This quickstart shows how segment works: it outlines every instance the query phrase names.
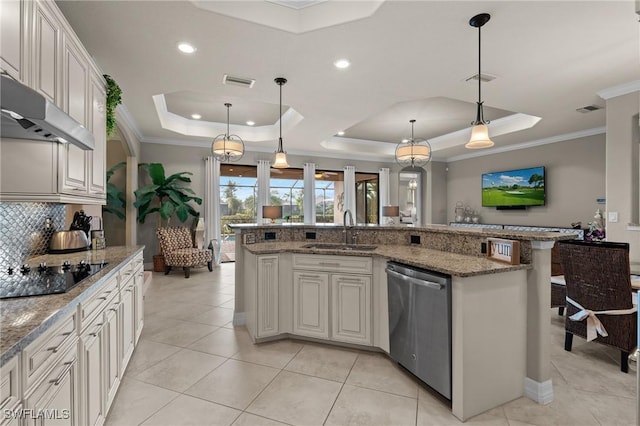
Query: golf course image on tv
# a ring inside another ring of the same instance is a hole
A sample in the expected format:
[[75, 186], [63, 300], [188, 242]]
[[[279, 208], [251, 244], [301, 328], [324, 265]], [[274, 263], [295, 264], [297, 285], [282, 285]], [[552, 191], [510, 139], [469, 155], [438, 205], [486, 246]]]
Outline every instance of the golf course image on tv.
[[545, 205], [545, 167], [534, 167], [530, 168], [488, 173], [482, 174], [482, 207], [538, 206]]

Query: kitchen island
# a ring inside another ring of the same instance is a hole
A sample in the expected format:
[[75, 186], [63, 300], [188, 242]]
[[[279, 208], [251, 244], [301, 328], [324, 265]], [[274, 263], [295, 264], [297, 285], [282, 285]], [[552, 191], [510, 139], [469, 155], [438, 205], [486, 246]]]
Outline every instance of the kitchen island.
[[[428, 226], [419, 228], [358, 226], [346, 228], [339, 226], [282, 225], [278, 226], [236, 225], [236, 241], [255, 241], [255, 244], [236, 244], [236, 310], [233, 322], [246, 325], [252, 338], [257, 342], [290, 336], [389, 352], [389, 324], [386, 267], [389, 260], [449, 275], [452, 280], [451, 311], [451, 344], [452, 410], [454, 415], [463, 420], [524, 395], [542, 403], [548, 402], [553, 390], [550, 376], [549, 353], [550, 250], [555, 241], [573, 237], [556, 233], [452, 228], [444, 226]], [[481, 252], [489, 237], [514, 240], [520, 244], [519, 264], [513, 265], [490, 260]], [[353, 239], [357, 235], [357, 244], [343, 244]]]
[[5, 412], [17, 416], [27, 410], [35, 415], [51, 415], [70, 424], [98, 424], [103, 422], [142, 330], [143, 322], [143, 246], [117, 247], [59, 255], [43, 255], [28, 259], [26, 263], [35, 269], [40, 263], [59, 264], [64, 260], [74, 263], [84, 261], [91, 264], [106, 263], [105, 267], [65, 293], [7, 299], [0, 300], [0, 332], [2, 403]]

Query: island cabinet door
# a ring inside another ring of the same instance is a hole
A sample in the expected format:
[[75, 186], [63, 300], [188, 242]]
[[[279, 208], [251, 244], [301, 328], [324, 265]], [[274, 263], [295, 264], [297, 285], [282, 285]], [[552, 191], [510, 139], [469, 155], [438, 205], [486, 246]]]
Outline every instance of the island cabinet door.
[[279, 327], [278, 323], [279, 309], [278, 303], [279, 297], [278, 284], [279, 286], [279, 260], [278, 256], [265, 255], [257, 257], [257, 337], [260, 338], [279, 334]]
[[332, 300], [331, 304], [332, 320], [332, 340], [367, 345], [371, 345], [371, 277], [345, 274], [331, 274], [331, 290]]
[[294, 271], [293, 276], [293, 291], [294, 295], [293, 304], [293, 334], [329, 339], [329, 330], [328, 317], [329, 313], [328, 296], [329, 274], [312, 271]]

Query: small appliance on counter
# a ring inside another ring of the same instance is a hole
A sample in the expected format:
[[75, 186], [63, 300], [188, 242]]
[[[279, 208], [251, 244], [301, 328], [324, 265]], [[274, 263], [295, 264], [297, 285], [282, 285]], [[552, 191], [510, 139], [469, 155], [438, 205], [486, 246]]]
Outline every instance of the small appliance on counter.
[[81, 230], [71, 230], [69, 231], [55, 231], [52, 236], [49, 248], [49, 253], [58, 254], [70, 253], [89, 250], [90, 244], [86, 233]]
[[90, 231], [91, 239], [91, 245], [92, 249], [97, 250], [101, 250], [106, 248], [106, 241], [104, 235], [104, 231], [102, 228], [102, 217], [97, 216], [93, 218], [99, 220], [99, 229], [93, 229]]

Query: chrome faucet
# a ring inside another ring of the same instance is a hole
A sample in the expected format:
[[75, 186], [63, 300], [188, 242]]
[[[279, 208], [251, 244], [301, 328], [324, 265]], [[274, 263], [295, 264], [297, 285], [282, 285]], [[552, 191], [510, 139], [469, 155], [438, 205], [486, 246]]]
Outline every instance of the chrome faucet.
[[[348, 232], [347, 234], [348, 227], [353, 227], [354, 223], [352, 214], [350, 210], [346, 209], [343, 215], [343, 224], [344, 244], [348, 244]], [[349, 219], [349, 225], [347, 225], [347, 216]]]

